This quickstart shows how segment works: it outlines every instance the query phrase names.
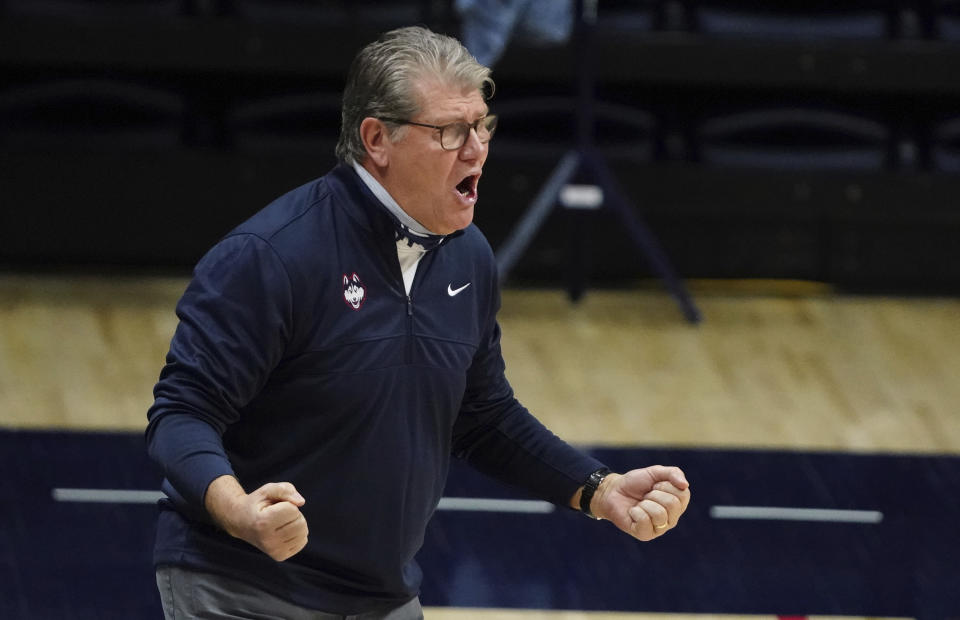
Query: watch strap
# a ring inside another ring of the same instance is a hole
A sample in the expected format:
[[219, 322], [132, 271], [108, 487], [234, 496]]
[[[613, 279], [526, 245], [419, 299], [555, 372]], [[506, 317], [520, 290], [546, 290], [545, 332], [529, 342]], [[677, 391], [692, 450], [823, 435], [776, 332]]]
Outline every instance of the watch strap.
[[581, 512], [586, 516], [592, 519], [598, 520], [601, 518], [594, 516], [590, 509], [591, 501], [596, 491], [605, 477], [612, 472], [609, 468], [603, 467], [591, 473], [584, 485], [581, 494], [579, 503]]

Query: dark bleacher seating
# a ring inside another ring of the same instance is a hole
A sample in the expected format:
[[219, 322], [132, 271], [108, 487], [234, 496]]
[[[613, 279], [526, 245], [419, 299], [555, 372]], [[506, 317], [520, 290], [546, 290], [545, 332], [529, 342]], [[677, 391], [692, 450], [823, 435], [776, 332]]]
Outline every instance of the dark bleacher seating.
[[179, 93], [133, 83], [98, 79], [70, 79], [10, 86], [0, 93], [0, 141], [5, 147], [111, 149], [146, 148], [169, 148], [179, 146], [183, 138], [185, 106]]
[[932, 129], [931, 136], [930, 157], [933, 170], [941, 172], [956, 173], [960, 172], [960, 118], [953, 118], [939, 123]]
[[244, 18], [255, 21], [303, 22], [307, 23], [321, 21], [373, 25], [383, 28], [421, 22], [425, 20], [425, 3], [415, 0], [387, 2], [374, 2], [370, 0], [229, 0], [224, 4], [231, 8], [233, 12]]
[[0, 6], [12, 13], [59, 16], [86, 17], [104, 16], [127, 17], [153, 17], [178, 15], [183, 11], [184, 0], [4, 0]]
[[340, 119], [340, 95], [336, 93], [307, 93], [274, 96], [241, 102], [233, 106], [226, 114], [226, 127], [227, 139], [230, 145], [242, 151], [279, 151], [313, 152], [332, 157], [339, 131]]
[[[571, 97], [535, 97], [491, 102], [494, 111], [500, 118], [494, 149], [498, 155], [512, 158], [556, 161], [568, 150], [573, 147], [577, 132], [576, 100]], [[655, 148], [655, 118], [647, 112], [623, 105], [601, 102], [596, 105], [596, 122], [595, 143], [606, 158], [642, 164], [653, 160]]]
[[803, 108], [774, 108], [770, 109], [755, 109], [708, 118], [696, 128], [696, 145], [701, 162], [712, 165], [790, 170], [880, 170], [889, 162], [891, 131], [881, 123], [870, 119], [834, 111]]
[[934, 7], [933, 22], [935, 36], [941, 39], [951, 41], [960, 41], [960, 0], [934, 0]]
[[[960, 268], [940, 258], [953, 255], [960, 219], [954, 198], [960, 190], [960, 0], [598, 0], [592, 63], [596, 80], [594, 143], [685, 277], [794, 277], [820, 279], [843, 286], [960, 290]], [[350, 60], [361, 45], [394, 26], [422, 23], [457, 36], [461, 31], [450, 0], [0, 0], [0, 254], [0, 265], [189, 265], [238, 220], [282, 192], [329, 169], [339, 128], [339, 96]], [[489, 106], [502, 117], [487, 166], [478, 220], [496, 248], [562, 156], [577, 144], [577, 81], [580, 53], [574, 44], [543, 47], [519, 40], [493, 68], [498, 92]], [[613, 224], [596, 217], [601, 247], [594, 248], [595, 273], [634, 278], [635, 251]], [[556, 277], [565, 244], [563, 217], [539, 238], [518, 269], [531, 283]], [[919, 269], [918, 264], [950, 264], [950, 269]]]
[[656, 28], [658, 19], [657, 0], [604, 0], [598, 3], [597, 21], [599, 27], [606, 29], [628, 31], [636, 33], [648, 32]]
[[893, 30], [889, 10], [889, 3], [883, 1], [847, 0], [840, 2], [817, 0], [779, 0], [775, 2], [748, 2], [741, 0], [695, 0], [692, 4], [692, 20], [697, 31], [713, 35], [758, 38], [795, 39], [878, 39], [886, 37]]

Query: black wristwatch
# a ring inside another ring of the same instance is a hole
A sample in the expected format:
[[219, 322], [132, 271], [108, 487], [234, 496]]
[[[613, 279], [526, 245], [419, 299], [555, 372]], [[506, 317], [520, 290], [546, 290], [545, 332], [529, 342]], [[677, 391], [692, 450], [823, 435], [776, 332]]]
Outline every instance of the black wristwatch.
[[595, 520], [600, 520], [600, 517], [596, 517], [590, 510], [590, 503], [596, 491], [605, 477], [612, 472], [609, 468], [603, 467], [591, 473], [584, 485], [580, 498], [580, 509], [583, 514], [588, 517]]

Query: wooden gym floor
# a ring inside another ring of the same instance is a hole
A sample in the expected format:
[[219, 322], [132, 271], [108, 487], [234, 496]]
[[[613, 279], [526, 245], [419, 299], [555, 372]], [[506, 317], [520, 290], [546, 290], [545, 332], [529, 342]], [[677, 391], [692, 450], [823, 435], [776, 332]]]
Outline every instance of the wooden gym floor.
[[[695, 283], [690, 284], [705, 321], [699, 327], [686, 324], [671, 298], [655, 287], [631, 291], [590, 291], [580, 305], [570, 305], [562, 292], [506, 290], [501, 318], [508, 375], [520, 399], [550, 428], [574, 444], [805, 449], [856, 452], [960, 454], [960, 427], [956, 415], [960, 383], [960, 299], [844, 296], [814, 284], [793, 282]], [[145, 426], [145, 414], [176, 320], [172, 309], [186, 284], [186, 278], [7, 275], [0, 275], [0, 427], [21, 429], [138, 430]], [[439, 620], [638, 620], [652, 615], [545, 611], [429, 609], [426, 617]], [[737, 616], [695, 616], [699, 619]], [[695, 617], [670, 615], [677, 620]]]

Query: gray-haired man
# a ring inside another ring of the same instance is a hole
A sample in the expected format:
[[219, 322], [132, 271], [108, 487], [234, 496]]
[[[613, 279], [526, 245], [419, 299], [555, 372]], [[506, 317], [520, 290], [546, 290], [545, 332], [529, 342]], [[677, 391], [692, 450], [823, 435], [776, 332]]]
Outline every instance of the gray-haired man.
[[493, 87], [488, 69], [478, 64], [456, 40], [421, 28], [402, 28], [363, 48], [351, 68], [343, 104], [343, 126], [337, 153], [341, 163], [332, 172], [277, 199], [223, 239], [201, 260], [177, 309], [180, 320], [149, 412], [148, 449], [165, 473], [155, 556], [158, 584], [167, 617], [419, 618], [420, 571], [413, 559], [443, 490], [451, 455], [544, 499], [607, 519], [642, 541], [675, 527], [689, 500], [688, 484], [679, 468], [656, 466], [617, 475], [548, 432], [516, 399], [504, 375], [498, 323], [499, 291], [493, 252], [472, 221], [479, 183], [496, 123], [485, 102]]

